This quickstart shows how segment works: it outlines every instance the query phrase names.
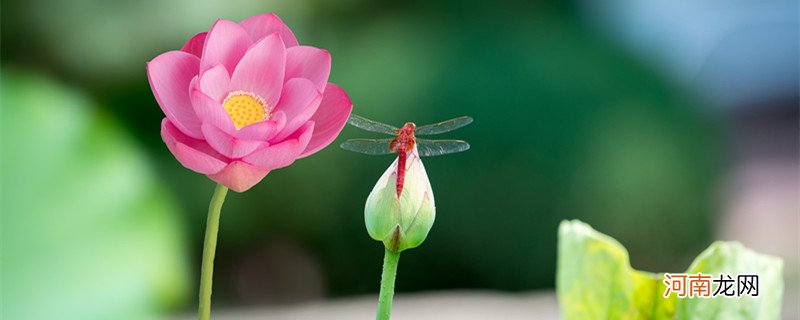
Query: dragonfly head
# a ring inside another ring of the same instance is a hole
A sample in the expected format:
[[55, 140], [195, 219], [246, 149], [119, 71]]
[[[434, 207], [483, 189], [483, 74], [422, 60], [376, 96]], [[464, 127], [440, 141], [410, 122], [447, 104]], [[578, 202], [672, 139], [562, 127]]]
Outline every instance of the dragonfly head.
[[412, 122], [406, 122], [402, 128], [404, 130], [413, 133], [416, 129], [416, 125]]

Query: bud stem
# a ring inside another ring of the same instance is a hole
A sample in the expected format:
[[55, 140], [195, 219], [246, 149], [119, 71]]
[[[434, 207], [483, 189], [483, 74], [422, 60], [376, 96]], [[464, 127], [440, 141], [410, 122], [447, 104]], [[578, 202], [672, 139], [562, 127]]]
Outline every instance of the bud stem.
[[216, 188], [212, 197], [209, 207], [202, 258], [199, 297], [198, 318], [201, 320], [206, 320], [210, 319], [210, 309], [212, 289], [213, 272], [213, 268], [221, 210], [228, 188], [220, 184]]
[[385, 254], [382, 274], [378, 308], [376, 319], [379, 320], [386, 320], [390, 319], [391, 307], [394, 294], [394, 289], [396, 274], [400, 256], [400, 252], [396, 252], [385, 248]]

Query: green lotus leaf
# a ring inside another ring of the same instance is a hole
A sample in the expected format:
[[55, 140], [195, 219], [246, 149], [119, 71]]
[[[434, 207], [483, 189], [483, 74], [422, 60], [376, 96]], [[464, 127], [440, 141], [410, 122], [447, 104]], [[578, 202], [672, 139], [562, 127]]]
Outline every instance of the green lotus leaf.
[[735, 275], [744, 274], [759, 274], [759, 297], [746, 297], [732, 298], [720, 296], [709, 298], [679, 298], [674, 294], [664, 298], [665, 287], [663, 274], [656, 274], [635, 270], [630, 266], [628, 254], [624, 247], [614, 239], [596, 231], [584, 222], [576, 221], [562, 221], [559, 227], [557, 281], [557, 293], [563, 319], [705, 319], [747, 320], [756, 319], [780, 319], [782, 292], [782, 263], [780, 259], [759, 254], [734, 242], [718, 242], [713, 244], [698, 257], [686, 272], [716, 275], [723, 273]]
[[721, 297], [709, 299], [680, 299], [676, 302], [677, 318], [685, 319], [780, 319], [783, 290], [783, 264], [781, 259], [757, 253], [736, 242], [715, 242], [697, 257], [686, 272], [690, 274], [702, 273], [712, 275], [716, 278], [721, 274], [730, 274], [735, 280], [740, 275], [758, 275], [758, 297], [744, 295], [732, 298]]

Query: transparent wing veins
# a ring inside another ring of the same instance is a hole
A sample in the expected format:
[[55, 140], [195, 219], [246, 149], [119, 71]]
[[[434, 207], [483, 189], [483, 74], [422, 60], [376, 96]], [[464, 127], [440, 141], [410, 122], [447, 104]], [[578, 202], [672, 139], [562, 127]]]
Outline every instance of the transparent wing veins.
[[417, 139], [416, 144], [419, 154], [424, 157], [429, 157], [461, 152], [468, 150], [471, 146], [466, 141], [460, 140], [439, 140]]
[[377, 133], [382, 133], [392, 135], [396, 135], [399, 129], [393, 126], [365, 118], [361, 116], [355, 114], [351, 114], [347, 122], [351, 125], [364, 130]]
[[369, 155], [382, 155], [394, 153], [389, 148], [391, 142], [394, 138], [374, 139], [358, 139], [351, 139], [347, 140], [340, 145], [340, 147], [346, 150]]
[[425, 125], [418, 127], [415, 131], [415, 135], [432, 135], [444, 133], [452, 131], [467, 125], [473, 122], [473, 118], [467, 116], [460, 117], [444, 121], [437, 123]]

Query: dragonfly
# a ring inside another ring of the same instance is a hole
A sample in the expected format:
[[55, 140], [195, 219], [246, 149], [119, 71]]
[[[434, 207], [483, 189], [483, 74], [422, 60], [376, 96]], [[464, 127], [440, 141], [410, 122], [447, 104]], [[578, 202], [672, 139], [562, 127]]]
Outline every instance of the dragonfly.
[[460, 140], [446, 139], [438, 140], [422, 139], [416, 138], [417, 135], [422, 136], [443, 134], [465, 126], [473, 122], [472, 117], [464, 116], [436, 123], [421, 126], [417, 126], [412, 122], [405, 123], [401, 128], [362, 117], [352, 113], [348, 120], [349, 125], [371, 132], [392, 135], [392, 138], [372, 139], [348, 139], [340, 145], [343, 149], [369, 155], [381, 155], [397, 153], [398, 157], [396, 191], [398, 199], [403, 189], [407, 154], [416, 148], [420, 156], [429, 157], [467, 151], [471, 147], [467, 142]]

